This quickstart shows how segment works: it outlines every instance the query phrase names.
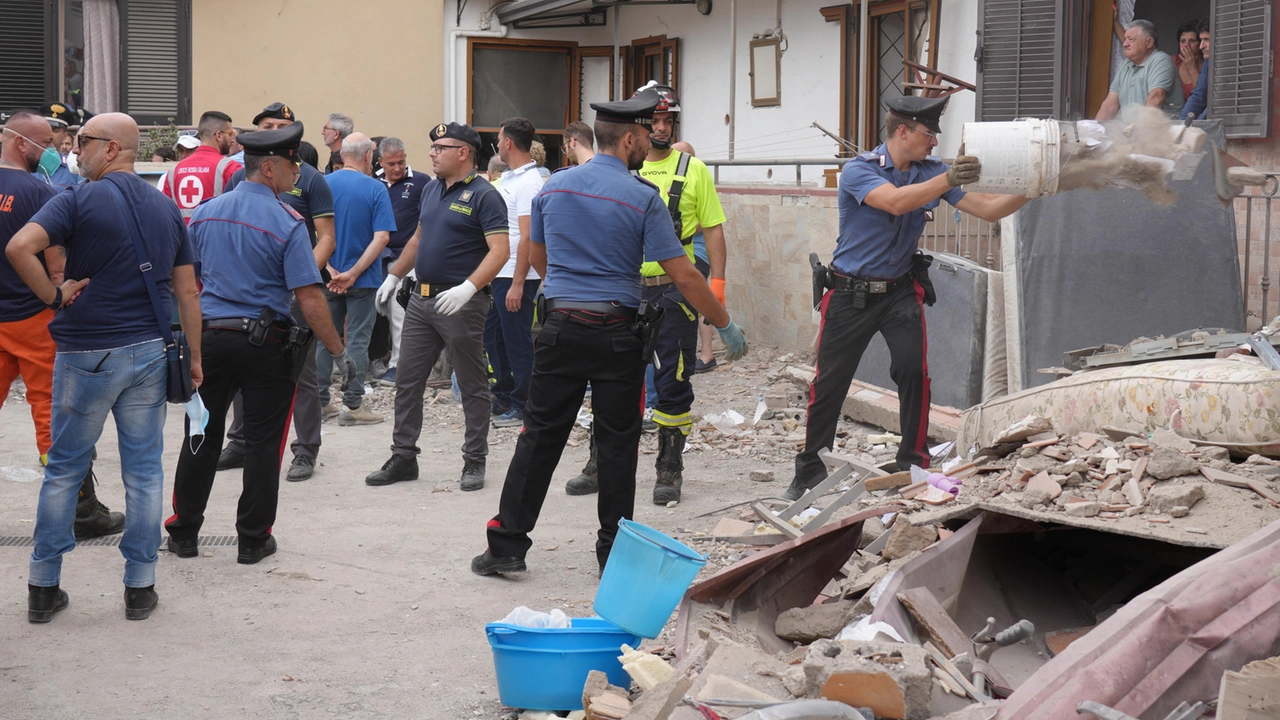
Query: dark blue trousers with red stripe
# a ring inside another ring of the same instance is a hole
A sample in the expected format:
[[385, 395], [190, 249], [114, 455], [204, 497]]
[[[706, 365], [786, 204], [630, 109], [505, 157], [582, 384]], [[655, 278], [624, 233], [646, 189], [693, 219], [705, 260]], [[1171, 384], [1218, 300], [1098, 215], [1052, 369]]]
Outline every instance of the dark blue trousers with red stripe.
[[930, 388], [927, 367], [927, 342], [922, 288], [917, 281], [883, 295], [868, 295], [864, 309], [854, 308], [854, 292], [844, 290], [828, 290], [821, 304], [822, 321], [817, 352], [816, 374], [810, 388], [806, 433], [806, 448], [796, 457], [796, 477], [805, 487], [811, 487], [827, 474], [818, 453], [833, 446], [842, 407], [860, 360], [870, 341], [877, 332], [883, 334], [892, 359], [890, 373], [899, 393], [902, 442], [897, 453], [899, 468], [904, 470], [911, 465], [928, 468], [929, 455], [926, 449]]

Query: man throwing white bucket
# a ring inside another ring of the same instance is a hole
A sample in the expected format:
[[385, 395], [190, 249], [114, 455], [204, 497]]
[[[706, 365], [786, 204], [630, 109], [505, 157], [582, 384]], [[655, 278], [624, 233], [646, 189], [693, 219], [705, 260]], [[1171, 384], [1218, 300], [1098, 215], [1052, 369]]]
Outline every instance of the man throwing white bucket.
[[805, 448], [796, 458], [796, 474], [784, 497], [795, 501], [827, 475], [819, 451], [832, 446], [842, 405], [862, 355], [874, 334], [882, 333], [890, 351], [892, 376], [899, 392], [902, 441], [897, 456], [900, 471], [912, 466], [928, 467], [929, 456], [925, 449], [930, 401], [924, 307], [935, 301], [927, 270], [932, 258], [918, 252], [918, 241], [941, 198], [965, 212], [993, 223], [1026, 204], [1026, 197], [965, 192], [959, 186], [978, 182], [982, 168], [977, 158], [961, 155], [951, 167], [930, 154], [940, 132], [939, 121], [948, 99], [904, 96], [888, 99], [885, 143], [846, 162], [839, 180], [839, 237], [830, 268], [821, 267], [813, 255], [815, 303], [822, 315], [815, 376], [811, 384]]

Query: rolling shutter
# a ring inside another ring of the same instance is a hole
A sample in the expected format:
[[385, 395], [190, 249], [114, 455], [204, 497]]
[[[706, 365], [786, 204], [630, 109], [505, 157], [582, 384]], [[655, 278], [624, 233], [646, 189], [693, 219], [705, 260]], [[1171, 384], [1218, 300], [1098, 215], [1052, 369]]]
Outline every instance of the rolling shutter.
[[121, 28], [121, 108], [142, 124], [190, 123], [191, 49], [191, 23], [190, 0], [120, 0]]
[[978, 121], [1008, 121], [1024, 117], [1059, 118], [1062, 111], [1061, 77], [1062, 3], [1058, 0], [980, 0], [979, 17], [981, 28], [979, 32], [977, 98], [976, 112]]
[[0, 112], [8, 113], [18, 110], [35, 110], [45, 103], [60, 96], [57, 90], [57, 76], [59, 65], [57, 61], [56, 16], [57, 0], [0, 0]]
[[1269, 136], [1270, 96], [1272, 57], [1272, 12], [1270, 0], [1213, 0], [1211, 11], [1211, 47], [1208, 116], [1222, 121], [1228, 138], [1255, 138]]

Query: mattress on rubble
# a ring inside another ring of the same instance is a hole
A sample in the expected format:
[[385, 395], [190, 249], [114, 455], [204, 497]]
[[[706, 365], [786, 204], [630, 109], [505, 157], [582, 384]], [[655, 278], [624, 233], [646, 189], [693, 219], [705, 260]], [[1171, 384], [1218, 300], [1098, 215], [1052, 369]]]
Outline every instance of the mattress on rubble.
[[[931, 403], [964, 409], [1005, 392], [1003, 321], [1003, 303], [998, 297], [1002, 288], [998, 273], [958, 256], [935, 252], [930, 274], [938, 299], [934, 306], [926, 308], [927, 360], [931, 382]], [[877, 334], [872, 338], [854, 376], [860, 381], [888, 389], [897, 389], [890, 373], [890, 355], [883, 335]], [[999, 368], [988, 367], [989, 360]]]
[[[1051, 382], [1055, 377], [1036, 370], [1062, 365], [1064, 352], [1109, 343], [1124, 345], [1137, 338], [1170, 335], [1197, 328], [1241, 329], [1244, 310], [1232, 207], [1219, 199], [1214, 188], [1212, 162], [1206, 156], [1191, 180], [1168, 183], [1178, 199], [1174, 206], [1156, 206], [1137, 189], [1075, 190], [1033, 201], [1002, 223], [1002, 269], [1004, 274], [1009, 388], [1011, 392]], [[1220, 120], [1197, 122], [1217, 148], [1226, 145]]]
[[1029, 415], [1048, 418], [1058, 434], [1072, 435], [1083, 432], [1097, 432], [1105, 425], [1144, 433], [1162, 427], [1194, 441], [1226, 447], [1239, 454], [1280, 455], [1280, 372], [1267, 369], [1254, 357], [1236, 356], [1224, 359], [1178, 359], [1080, 372], [1043, 386], [1032, 388], [970, 408], [962, 415], [958, 437], [959, 447], [988, 446], [1012, 424]]

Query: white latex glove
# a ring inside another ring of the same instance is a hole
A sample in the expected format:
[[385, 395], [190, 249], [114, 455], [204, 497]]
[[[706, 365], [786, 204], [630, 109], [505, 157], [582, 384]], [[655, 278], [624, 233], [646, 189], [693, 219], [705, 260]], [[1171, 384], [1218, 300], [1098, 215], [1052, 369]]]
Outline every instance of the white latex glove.
[[390, 311], [389, 303], [393, 300], [396, 294], [402, 278], [389, 272], [387, 276], [383, 281], [376, 294], [376, 309], [379, 314], [389, 317]]
[[472, 297], [477, 291], [477, 287], [468, 280], [438, 295], [434, 310], [443, 315], [452, 315], [462, 308]]

